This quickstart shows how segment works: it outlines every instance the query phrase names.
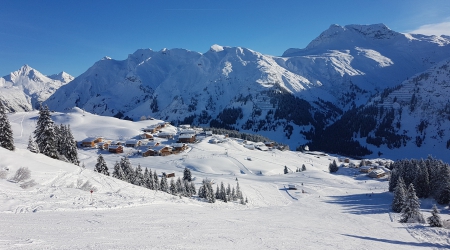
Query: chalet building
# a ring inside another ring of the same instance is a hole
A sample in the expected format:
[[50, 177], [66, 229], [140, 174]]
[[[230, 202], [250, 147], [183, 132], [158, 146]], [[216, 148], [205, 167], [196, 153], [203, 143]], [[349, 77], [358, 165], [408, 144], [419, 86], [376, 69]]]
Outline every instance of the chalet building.
[[109, 146], [111, 143], [111, 141], [104, 141], [97, 143], [97, 147], [100, 149], [108, 150]]
[[143, 139], [153, 140], [154, 138], [152, 134], [150, 133], [144, 133], [139, 136]]
[[147, 143], [148, 148], [152, 148], [160, 145], [160, 142], [155, 141], [151, 141]]
[[128, 147], [136, 147], [141, 146], [142, 142], [139, 140], [134, 139], [129, 139], [131, 140], [127, 140], [125, 143], [125, 146]]
[[195, 142], [196, 138], [195, 134], [181, 134], [178, 138], [178, 142], [181, 143], [191, 143]]
[[360, 168], [360, 172], [367, 173], [371, 172], [373, 169], [373, 167], [371, 166], [361, 166]]
[[90, 137], [85, 139], [84, 139], [81, 144], [84, 147], [95, 147], [96, 143], [102, 142], [103, 141], [103, 137]]
[[169, 139], [173, 139], [174, 138], [174, 134], [169, 132], [160, 132], [158, 135], [158, 137], [163, 138]]
[[164, 145], [160, 145], [152, 148], [150, 148], [145, 152], [143, 154], [144, 157], [151, 156], [166, 156], [172, 154], [172, 149], [174, 149], [170, 146]]
[[109, 152], [112, 153], [123, 153], [123, 146], [121, 145], [110, 145], [108, 149]]
[[374, 178], [380, 178], [385, 176], [385, 172], [381, 169], [376, 169], [372, 171], [368, 174], [369, 177]]
[[264, 142], [265, 146], [270, 147], [274, 147], [275, 143], [274, 145], [274, 142]]
[[174, 143], [172, 144], [173, 150], [171, 151], [175, 154], [179, 153], [187, 149], [187, 145], [184, 143]]

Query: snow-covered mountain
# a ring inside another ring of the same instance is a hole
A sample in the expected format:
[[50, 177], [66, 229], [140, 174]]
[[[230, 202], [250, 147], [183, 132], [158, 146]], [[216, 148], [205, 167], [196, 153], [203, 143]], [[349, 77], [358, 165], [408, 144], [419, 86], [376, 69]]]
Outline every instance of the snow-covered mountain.
[[74, 77], [64, 72], [50, 76], [46, 76], [27, 65], [24, 65], [18, 70], [9, 74], [9, 75], [0, 78], [0, 99], [5, 103], [6, 110], [14, 112], [23, 111], [29, 111], [38, 108], [39, 104], [44, 101], [56, 91], [61, 86], [71, 81]]
[[179, 123], [224, 127], [256, 132], [294, 147], [308, 142], [325, 128], [335, 122], [345, 111], [366, 103], [372, 95], [394, 86], [450, 57], [450, 38], [444, 37], [403, 34], [391, 30], [383, 24], [370, 25], [351, 25], [343, 26], [333, 25], [314, 40], [304, 49], [289, 49], [280, 57], [270, 56], [245, 48], [214, 45], [204, 54], [183, 49], [154, 51], [149, 49], [138, 50], [123, 61], [114, 60], [108, 57], [96, 63], [84, 73], [68, 84], [58, 89], [47, 101], [49, 108], [65, 112], [75, 106], [97, 114], [129, 118], [137, 120], [144, 116], [150, 116]]
[[[449, 100], [450, 92], [450, 59], [447, 59], [425, 71], [415, 75], [398, 86], [387, 89], [374, 97], [364, 106], [346, 113], [334, 124], [326, 129], [321, 139], [315, 141], [316, 146], [321, 148], [326, 147], [328, 151], [350, 154], [352, 149], [348, 147], [342, 147], [343, 141], [358, 141], [361, 145], [365, 145], [375, 155], [379, 154], [389, 158], [424, 157], [428, 154], [448, 160], [448, 154], [450, 147], [450, 104]], [[340, 142], [326, 146], [326, 139], [337, 133], [340, 135]]]

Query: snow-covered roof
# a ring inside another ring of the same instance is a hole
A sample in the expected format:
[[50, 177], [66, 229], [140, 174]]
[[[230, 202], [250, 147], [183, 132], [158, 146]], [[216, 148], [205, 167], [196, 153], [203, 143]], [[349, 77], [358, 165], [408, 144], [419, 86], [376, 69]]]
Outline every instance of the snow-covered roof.
[[193, 137], [194, 136], [196, 135], [194, 134], [182, 134], [177, 138], [182, 139], [189, 139]]

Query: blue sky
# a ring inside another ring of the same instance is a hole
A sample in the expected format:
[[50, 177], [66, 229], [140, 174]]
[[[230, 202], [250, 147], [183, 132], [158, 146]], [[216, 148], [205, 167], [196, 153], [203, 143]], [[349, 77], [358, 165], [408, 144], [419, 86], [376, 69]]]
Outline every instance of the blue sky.
[[0, 76], [4, 76], [26, 64], [47, 75], [65, 71], [74, 76], [78, 76], [103, 57], [108, 56], [121, 61], [138, 49], [149, 48], [157, 51], [163, 48], [181, 48], [204, 53], [214, 44], [245, 47], [268, 55], [281, 55], [287, 48], [303, 48], [312, 40], [332, 24], [367, 24], [384, 23], [394, 31], [403, 32], [419, 31], [424, 34], [450, 34], [450, 1], [446, 0], [339, 0], [323, 1], [289, 0], [226, 1], [214, 0], [155, 0], [151, 1], [87, 0], [70, 1], [52, 0], [41, 1], [32, 0], [2, 1], [0, 5]]

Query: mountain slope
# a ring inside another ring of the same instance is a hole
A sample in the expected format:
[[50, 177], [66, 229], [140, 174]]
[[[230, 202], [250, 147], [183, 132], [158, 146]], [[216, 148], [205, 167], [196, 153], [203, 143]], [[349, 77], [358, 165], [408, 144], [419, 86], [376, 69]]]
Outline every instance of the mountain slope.
[[[357, 140], [363, 145], [367, 145], [368, 149], [372, 151], [374, 155], [381, 155], [395, 159], [401, 157], [424, 157], [431, 155], [450, 161], [448, 150], [450, 150], [450, 104], [449, 100], [450, 92], [450, 58], [421, 73], [417, 74], [396, 87], [387, 89], [370, 100], [367, 105], [360, 108], [351, 110], [346, 113], [334, 124], [326, 129], [324, 133], [313, 141], [312, 148], [318, 148], [337, 153], [354, 154], [353, 148], [342, 147], [343, 141]], [[331, 144], [326, 142], [333, 137], [337, 143]], [[339, 140], [335, 137], [339, 133]]]
[[326, 127], [332, 124], [346, 110], [365, 104], [371, 96], [389, 87], [395, 86], [413, 75], [423, 71], [450, 56], [450, 39], [442, 37], [402, 34], [391, 30], [383, 25], [351, 25], [343, 27], [334, 25], [302, 50], [290, 49], [281, 57], [268, 56], [245, 48], [214, 45], [205, 54], [182, 49], [154, 51], [150, 50], [139, 50], [120, 61], [104, 58], [70, 83], [60, 88], [46, 102], [52, 109], [64, 111], [76, 106], [93, 113], [137, 120], [149, 116], [180, 123], [190, 123], [196, 125], [215, 126], [257, 132], [293, 147], [309, 142], [314, 134], [318, 134]]
[[63, 71], [59, 74], [48, 77], [27, 65], [24, 65], [18, 70], [9, 74], [9, 75], [0, 78], [0, 98], [5, 104], [7, 110], [12, 112], [27, 111], [39, 108], [39, 104], [46, 100], [50, 96], [61, 86], [71, 81], [73, 77]]

